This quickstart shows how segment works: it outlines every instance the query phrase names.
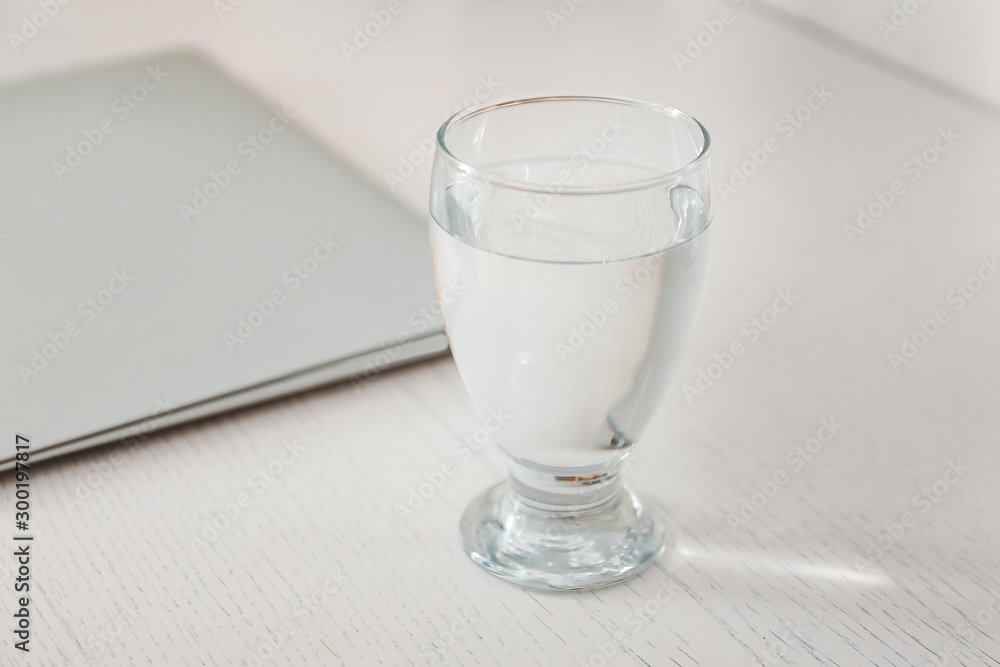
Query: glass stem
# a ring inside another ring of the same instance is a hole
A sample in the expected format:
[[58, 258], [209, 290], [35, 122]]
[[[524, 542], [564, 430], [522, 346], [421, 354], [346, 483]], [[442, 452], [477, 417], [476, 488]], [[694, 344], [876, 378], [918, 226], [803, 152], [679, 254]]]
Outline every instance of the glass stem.
[[622, 490], [622, 473], [626, 466], [626, 454], [610, 462], [591, 467], [573, 468], [557, 468], [528, 464], [508, 455], [511, 495], [518, 501], [541, 510], [575, 512], [594, 508], [614, 500]]

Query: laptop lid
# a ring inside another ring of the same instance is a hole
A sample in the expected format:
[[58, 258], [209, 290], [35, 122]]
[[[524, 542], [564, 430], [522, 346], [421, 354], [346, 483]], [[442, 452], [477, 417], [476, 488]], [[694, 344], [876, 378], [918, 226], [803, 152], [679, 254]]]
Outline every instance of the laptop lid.
[[361, 375], [359, 386], [390, 366], [446, 351], [430, 266], [426, 226], [320, 145], [297, 124], [294, 109], [258, 101], [194, 54], [176, 54], [0, 89], [0, 177], [5, 215], [0, 220], [0, 426], [0, 468], [12, 467], [16, 432], [31, 438], [33, 459], [60, 453], [283, 395], [334, 380]]

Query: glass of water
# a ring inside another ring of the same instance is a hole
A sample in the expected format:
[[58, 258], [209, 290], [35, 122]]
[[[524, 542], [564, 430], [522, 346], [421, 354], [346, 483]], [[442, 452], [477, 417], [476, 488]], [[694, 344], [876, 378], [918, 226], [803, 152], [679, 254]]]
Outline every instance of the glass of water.
[[460, 522], [461, 541], [472, 560], [499, 577], [525, 586], [557, 590], [578, 590], [610, 584], [630, 576], [654, 560], [664, 547], [666, 530], [649, 505], [622, 483], [628, 456], [652, 418], [672, 378], [700, 296], [711, 216], [709, 188], [709, 134], [697, 120], [678, 110], [652, 102], [607, 96], [553, 94], [495, 102], [465, 109], [447, 120], [438, 132], [430, 199], [430, 229], [436, 279], [453, 357], [475, 405], [509, 463], [509, 479], [485, 491], [467, 507]]

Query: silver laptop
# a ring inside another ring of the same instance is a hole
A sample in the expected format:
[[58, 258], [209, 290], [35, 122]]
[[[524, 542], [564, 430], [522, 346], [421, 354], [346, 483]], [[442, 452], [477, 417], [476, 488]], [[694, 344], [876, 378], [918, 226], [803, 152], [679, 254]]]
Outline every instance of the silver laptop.
[[16, 434], [30, 438], [33, 461], [351, 377], [359, 392], [389, 367], [445, 352], [447, 345], [436, 305], [425, 221], [415, 218], [319, 144], [296, 121], [295, 110], [254, 98], [194, 54], [164, 56], [0, 89], [0, 174], [4, 212], [0, 223], [0, 469], [13, 467]]

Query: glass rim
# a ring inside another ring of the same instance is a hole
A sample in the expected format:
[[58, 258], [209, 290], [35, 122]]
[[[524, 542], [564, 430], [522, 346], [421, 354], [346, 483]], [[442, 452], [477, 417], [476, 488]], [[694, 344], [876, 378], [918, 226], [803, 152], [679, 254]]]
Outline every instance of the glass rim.
[[[674, 107], [638, 98], [596, 93], [550, 92], [508, 97], [467, 107], [455, 113], [442, 123], [436, 135], [436, 152], [454, 168], [478, 180], [502, 187], [529, 192], [556, 194], [609, 194], [627, 192], [663, 186], [674, 183], [686, 174], [700, 167], [708, 158], [711, 146], [711, 137], [704, 125], [691, 115]], [[508, 107], [552, 101], [577, 101], [619, 104], [648, 110], [677, 119], [690, 121], [701, 133], [703, 144], [698, 154], [679, 168], [653, 177], [617, 184], [579, 186], [525, 181], [497, 176], [462, 160], [452, 153], [446, 142], [446, 134], [459, 124], [484, 113]]]

